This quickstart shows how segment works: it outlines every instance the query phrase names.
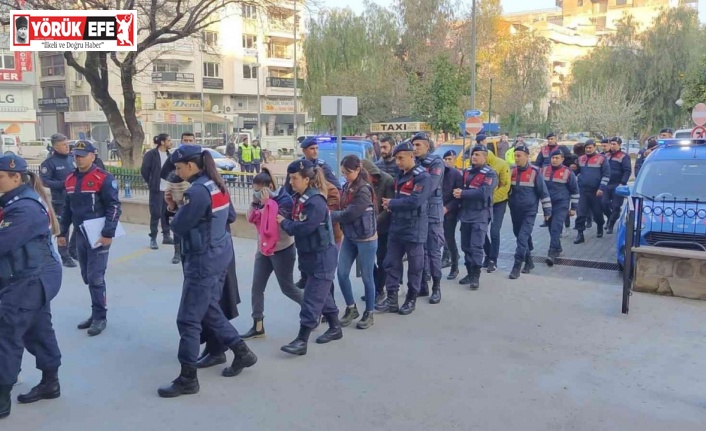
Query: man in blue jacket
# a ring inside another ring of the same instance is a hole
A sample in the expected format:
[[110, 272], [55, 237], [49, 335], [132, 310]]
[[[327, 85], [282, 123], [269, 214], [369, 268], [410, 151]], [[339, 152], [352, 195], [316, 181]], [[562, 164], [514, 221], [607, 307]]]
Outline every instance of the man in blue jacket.
[[606, 234], [612, 234], [614, 225], [619, 217], [621, 208], [625, 198], [615, 193], [616, 188], [620, 185], [627, 185], [632, 172], [632, 166], [630, 156], [622, 151], [621, 145], [623, 141], [618, 137], [614, 137], [609, 140], [611, 145], [610, 152], [606, 155], [610, 168], [610, 178], [604, 194], [602, 204], [604, 213], [607, 221]]

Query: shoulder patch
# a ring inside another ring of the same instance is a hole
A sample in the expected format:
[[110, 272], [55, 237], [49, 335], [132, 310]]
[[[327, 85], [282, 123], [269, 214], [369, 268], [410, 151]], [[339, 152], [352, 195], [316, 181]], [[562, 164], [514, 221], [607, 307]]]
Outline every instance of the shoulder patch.
[[188, 194], [184, 194], [182, 199], [183, 205], [188, 205], [190, 200]]
[[6, 228], [8, 227], [13, 223], [9, 221], [4, 221], [0, 223], [0, 229]]
[[117, 180], [113, 180], [111, 183], [111, 185], [114, 189], [118, 190], [118, 184]]
[[418, 175], [425, 171], [425, 169], [424, 168], [420, 166], [416, 166], [412, 171], [414, 175]]
[[43, 174], [47, 174], [48, 170], [46, 166], [42, 165], [40, 172]]

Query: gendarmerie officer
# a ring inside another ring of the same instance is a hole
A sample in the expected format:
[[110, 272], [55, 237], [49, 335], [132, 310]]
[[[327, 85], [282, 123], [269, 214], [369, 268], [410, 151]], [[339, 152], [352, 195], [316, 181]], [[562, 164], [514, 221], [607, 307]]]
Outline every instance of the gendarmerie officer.
[[42, 371], [42, 381], [28, 393], [17, 397], [19, 403], [30, 403], [43, 399], [52, 399], [61, 396], [57, 370], [61, 364], [61, 355], [52, 325], [50, 303], [60, 290], [62, 275], [61, 265], [52, 245], [52, 233], [58, 233], [58, 222], [50, 210], [39, 178], [28, 170], [27, 162], [17, 155], [0, 156], [0, 240], [0, 418], [8, 417], [11, 409], [10, 393], [20, 371], [23, 352], [25, 348], [36, 358], [36, 367]]
[[[336, 177], [331, 167], [323, 160], [318, 157], [318, 142], [315, 137], [310, 137], [303, 140], [299, 147], [302, 149], [303, 155], [299, 160], [307, 160], [317, 167], [321, 168], [324, 174], [326, 181], [332, 184], [340, 191], [341, 187], [340, 181]], [[294, 194], [290, 183], [287, 181], [284, 186], [286, 191], [291, 194]]]
[[221, 298], [227, 269], [233, 258], [232, 236], [226, 227], [235, 220], [236, 215], [225, 185], [218, 173], [212, 155], [197, 145], [188, 145], [176, 150], [170, 157], [179, 176], [192, 184], [184, 194], [183, 203], [179, 208], [169, 194], [164, 193], [168, 206], [167, 210], [175, 213], [170, 226], [172, 230], [180, 239], [182, 246], [184, 280], [181, 300], [177, 318], [177, 325], [180, 335], [178, 358], [181, 365], [181, 373], [172, 383], [159, 388], [158, 395], [167, 398], [177, 397], [183, 394], [196, 394], [199, 390], [197, 368], [202, 330], [207, 327], [222, 346], [227, 346], [234, 354], [233, 362], [221, 372], [224, 377], [237, 376], [244, 368], [253, 366], [258, 360], [225, 316], [219, 302]]
[[630, 156], [622, 151], [622, 139], [618, 137], [614, 137], [610, 139], [610, 150], [606, 157], [610, 167], [610, 178], [604, 194], [602, 202], [603, 212], [605, 214], [607, 223], [606, 232], [609, 235], [613, 233], [613, 228], [619, 217], [621, 208], [625, 198], [615, 193], [616, 188], [620, 185], [627, 185], [632, 172], [632, 165]]
[[432, 295], [429, 302], [437, 305], [440, 301], [440, 285], [442, 274], [441, 266], [442, 250], [444, 245], [443, 214], [442, 184], [445, 167], [442, 158], [431, 152], [432, 143], [425, 134], [417, 134], [411, 140], [418, 163], [430, 173], [431, 181], [430, 185], [431, 191], [428, 201], [428, 235], [425, 247], [425, 258], [422, 285], [419, 296], [426, 296], [430, 293], [427, 283], [428, 276], [432, 279]]
[[309, 335], [317, 325], [322, 314], [329, 325], [329, 329], [315, 341], [322, 344], [341, 339], [343, 334], [331, 287], [336, 272], [338, 256], [331, 219], [327, 203], [323, 169], [306, 159], [293, 161], [287, 168], [290, 184], [294, 194], [294, 204], [291, 220], [278, 214], [277, 219], [284, 231], [295, 238], [295, 243], [298, 253], [299, 268], [305, 276], [304, 296], [301, 305], [299, 333], [295, 340], [280, 349], [294, 355], [306, 355]]
[[461, 173], [454, 165], [458, 154], [453, 150], [448, 150], [444, 155], [445, 170], [442, 183], [442, 196], [444, 208], [444, 221], [443, 225], [445, 238], [444, 256], [442, 258], [442, 267], [451, 267], [450, 272], [446, 279], [453, 280], [459, 275], [458, 267], [459, 253], [456, 238], [460, 206], [460, 201], [453, 196], [453, 190], [463, 187], [463, 177]]
[[[71, 155], [67, 137], [61, 134], [53, 134], [50, 139], [52, 148], [52, 154], [40, 166], [40, 176], [44, 186], [50, 189], [51, 193], [51, 202], [56, 216], [60, 218], [63, 213], [63, 208], [66, 196], [65, 180], [76, 168], [74, 160]], [[76, 230], [74, 229], [71, 234], [68, 247], [62, 246], [58, 248], [62, 262], [65, 267], [72, 268], [78, 266], [74, 259], [78, 259], [76, 244]]]
[[[383, 199], [383, 208], [392, 212], [392, 220], [388, 240], [388, 251], [384, 265], [387, 272], [386, 288], [388, 296], [383, 303], [376, 306], [376, 311], [387, 312], [398, 312], [403, 315], [408, 315], [415, 310], [417, 297], [421, 288], [424, 265], [424, 246], [428, 237], [428, 200], [431, 193], [431, 179], [429, 173], [421, 166], [417, 164], [411, 143], [403, 142], [395, 147], [393, 152], [400, 170], [395, 183], [395, 197], [391, 199]], [[403, 256], [407, 254], [408, 270], [408, 290], [406, 299], [402, 307], [399, 307], [398, 295], [403, 269]]]
[[[66, 237], [71, 226], [78, 231], [77, 238], [78, 259], [84, 283], [88, 285], [92, 304], [92, 316], [79, 324], [77, 329], [88, 329], [88, 335], [92, 336], [99, 335], [106, 328], [107, 320], [105, 272], [107, 268], [110, 247], [121, 213], [117, 182], [111, 174], [94, 165], [95, 149], [89, 141], [78, 141], [72, 151], [78, 168], [68, 176], [65, 183], [67, 193], [61, 219], [61, 231], [57, 241], [59, 246], [66, 246]], [[89, 244], [85, 234], [79, 230], [85, 220], [105, 218], [105, 224], [98, 242], [100, 246], [93, 248], [96, 244]]]
[[550, 165], [551, 153], [556, 150], [560, 150], [563, 154], [566, 160], [571, 156], [571, 152], [566, 146], [562, 145], [558, 145], [555, 133], [550, 133], [546, 135], [547, 145], [543, 146], [540, 151], [535, 160], [534, 164], [540, 168]]
[[551, 153], [551, 164], [541, 168], [542, 175], [551, 199], [552, 209], [552, 215], [547, 222], [550, 234], [550, 244], [546, 263], [550, 266], [554, 265], [554, 261], [562, 252], [561, 237], [564, 225], [564, 222], [569, 215], [573, 216], [578, 205], [579, 197], [579, 192], [576, 177], [572, 170], [564, 165], [564, 155], [560, 150], [556, 149]]
[[601, 204], [601, 199], [607, 186], [610, 176], [610, 165], [605, 156], [596, 152], [596, 145], [594, 140], [590, 139], [584, 143], [585, 154], [578, 158], [576, 173], [580, 196], [579, 200], [578, 215], [575, 223], [578, 233], [573, 244], [579, 244], [585, 242], [584, 231], [586, 227], [586, 220], [591, 217], [596, 222], [597, 228], [597, 237], [601, 238], [603, 234], [604, 219]]
[[487, 165], [488, 149], [482, 145], [476, 145], [471, 152], [471, 166], [465, 169], [463, 175], [463, 187], [454, 190], [454, 197], [461, 200], [461, 245], [465, 258], [465, 265], [469, 275], [461, 281], [460, 284], [469, 284], [471, 289], [475, 290], [479, 288], [479, 282], [484, 256], [484, 248], [485, 240], [492, 217], [493, 195], [498, 183], [497, 173]]

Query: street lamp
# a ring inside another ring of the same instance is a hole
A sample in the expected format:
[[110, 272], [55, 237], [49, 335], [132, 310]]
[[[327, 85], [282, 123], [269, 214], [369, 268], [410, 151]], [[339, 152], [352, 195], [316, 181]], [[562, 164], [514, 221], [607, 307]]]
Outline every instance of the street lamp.
[[257, 82], [257, 129], [256, 138], [260, 140], [261, 128], [261, 112], [260, 89], [260, 68], [261, 64], [259, 62], [259, 53], [257, 57], [256, 56], [257, 62], [252, 66], [255, 67]]

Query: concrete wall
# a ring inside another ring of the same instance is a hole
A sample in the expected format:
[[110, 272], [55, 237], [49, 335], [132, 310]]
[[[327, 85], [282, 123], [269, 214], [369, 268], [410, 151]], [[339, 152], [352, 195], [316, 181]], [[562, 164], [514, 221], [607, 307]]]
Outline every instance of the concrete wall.
[[[683, 250], [667, 249], [662, 249], [653, 253], [640, 251], [637, 255], [635, 276], [633, 287], [635, 291], [676, 296], [694, 299], [706, 300], [706, 253], [696, 251], [692, 252]], [[653, 247], [639, 247], [637, 250], [655, 248]]]

